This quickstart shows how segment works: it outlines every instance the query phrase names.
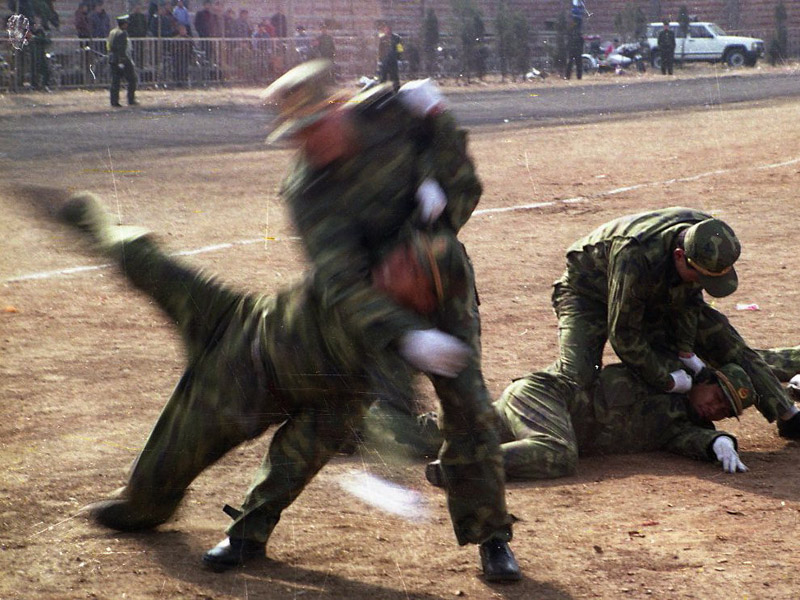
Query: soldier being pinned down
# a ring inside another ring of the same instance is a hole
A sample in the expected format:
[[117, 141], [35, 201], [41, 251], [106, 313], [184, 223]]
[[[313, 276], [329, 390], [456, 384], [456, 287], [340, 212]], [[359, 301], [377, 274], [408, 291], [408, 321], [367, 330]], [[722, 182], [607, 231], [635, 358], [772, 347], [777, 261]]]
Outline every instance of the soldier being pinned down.
[[[322, 466], [349, 440], [375, 397], [409, 397], [412, 368], [428, 373], [441, 400], [445, 443], [440, 453], [451, 516], [458, 543], [478, 543], [484, 572], [489, 581], [518, 580], [521, 574], [509, 547], [511, 520], [504, 501], [504, 478], [493, 410], [480, 371], [477, 307], [472, 269], [455, 234], [473, 210], [481, 189], [465, 151], [464, 136], [441, 106], [442, 100], [427, 84], [412, 86], [399, 96], [379, 89], [351, 102], [332, 102], [324, 90], [328, 66], [313, 62], [290, 71], [267, 91], [280, 104], [283, 123], [272, 138], [287, 136], [303, 147], [284, 190], [313, 267], [301, 284], [270, 297], [237, 292], [163, 254], [149, 234], [113, 225], [92, 195], [75, 198], [64, 213], [70, 221], [91, 234], [105, 252], [115, 256], [133, 284], [155, 300], [180, 328], [187, 351], [187, 368], [135, 462], [126, 485], [111, 499], [92, 505], [90, 513], [100, 524], [119, 530], [151, 529], [171, 518], [191, 481], [230, 449], [278, 425], [263, 464], [240, 509], [226, 510], [235, 519], [223, 541], [204, 555], [204, 562], [218, 571], [264, 556], [266, 543], [281, 514]], [[421, 280], [401, 290], [409, 260], [414, 263]], [[330, 133], [345, 145], [332, 145], [315, 135]], [[414, 309], [400, 305], [410, 299]]]
[[[750, 379], [740, 366], [730, 363], [717, 369], [706, 368], [688, 394], [673, 394], [654, 390], [621, 364], [605, 366], [589, 389], [582, 389], [564, 375], [545, 371], [534, 372], [518, 379], [508, 386], [494, 405], [499, 417], [504, 464], [507, 477], [515, 479], [546, 479], [575, 475], [579, 456], [584, 456], [666, 451], [698, 460], [719, 461], [726, 472], [747, 471], [739, 457], [736, 437], [724, 431], [716, 430], [713, 422], [740, 415], [743, 410], [760, 402]], [[790, 387], [796, 395], [800, 392], [800, 375], [792, 376], [800, 371], [800, 347], [757, 351], [781, 380], [791, 380]], [[426, 477], [433, 485], [441, 485], [439, 462], [434, 460], [426, 469]]]

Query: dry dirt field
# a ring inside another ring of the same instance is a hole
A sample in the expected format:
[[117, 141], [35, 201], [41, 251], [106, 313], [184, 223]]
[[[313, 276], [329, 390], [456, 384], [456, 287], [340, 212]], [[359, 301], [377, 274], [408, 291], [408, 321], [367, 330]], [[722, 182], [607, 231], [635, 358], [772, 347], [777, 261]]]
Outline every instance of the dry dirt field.
[[[368, 450], [334, 460], [285, 513], [268, 546], [268, 561], [218, 575], [201, 567], [201, 554], [221, 538], [228, 519], [220, 510], [225, 502], [238, 505], [266, 448], [268, 435], [234, 451], [195, 481], [177, 518], [152, 533], [129, 535], [106, 531], [88, 522], [79, 509], [117, 487], [183, 369], [179, 343], [169, 323], [70, 231], [42, 219], [5, 184], [24, 181], [97, 191], [124, 222], [149, 226], [172, 251], [206, 250], [184, 258], [246, 289], [274, 290], [297, 279], [304, 266], [276, 189], [289, 157], [288, 151], [195, 148], [180, 150], [141, 149], [126, 156], [66, 156], [46, 164], [14, 164], [0, 157], [0, 439], [0, 599], [152, 599], [310, 598], [391, 600], [465, 598], [549, 599], [594, 598], [796, 599], [799, 595], [800, 448], [777, 437], [775, 428], [754, 411], [720, 426], [738, 436], [748, 474], [727, 475], [718, 466], [658, 453], [583, 459], [577, 476], [550, 482], [508, 484], [508, 505], [518, 518], [513, 547], [526, 575], [520, 584], [495, 587], [480, 578], [476, 548], [456, 546], [441, 493], [424, 482], [423, 464]], [[798, 345], [798, 192], [800, 178], [800, 101], [645, 115], [576, 126], [471, 132], [471, 147], [485, 185], [483, 202], [462, 235], [476, 266], [482, 304], [485, 374], [492, 395], [497, 396], [511, 378], [549, 363], [556, 354], [556, 323], [549, 304], [550, 283], [560, 275], [567, 244], [598, 224], [622, 214], [672, 205], [694, 206], [726, 219], [741, 237], [740, 289], [716, 304], [754, 346]], [[421, 492], [430, 513], [427, 519], [415, 523], [378, 511], [342, 491], [336, 479], [351, 470], [370, 471]], [[758, 303], [759, 311], [736, 311], [737, 303]], [[432, 401], [428, 387], [421, 386], [422, 402]], [[15, 107], [0, 101], [7, 116]]]

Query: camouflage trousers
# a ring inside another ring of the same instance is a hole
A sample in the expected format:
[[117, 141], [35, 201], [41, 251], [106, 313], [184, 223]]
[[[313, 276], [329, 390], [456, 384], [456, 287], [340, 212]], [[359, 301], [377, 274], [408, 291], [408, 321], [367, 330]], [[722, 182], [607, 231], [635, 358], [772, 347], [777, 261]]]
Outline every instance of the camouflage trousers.
[[284, 510], [357, 428], [367, 404], [363, 378], [353, 377], [336, 390], [315, 393], [313, 401], [283, 389], [270, 361], [265, 356], [264, 331], [281, 305], [272, 298], [240, 294], [164, 255], [148, 237], [124, 245], [121, 264], [130, 282], [155, 300], [179, 329], [187, 352], [188, 366], [161, 413], [134, 465], [122, 494], [140, 511], [163, 515], [173, 513], [190, 483], [204, 470], [236, 446], [265, 432], [270, 426], [279, 425], [270, 444], [268, 452], [242, 505], [242, 513], [228, 529], [228, 535], [266, 542]]
[[[367, 374], [355, 366], [355, 357], [362, 361], [366, 353], [359, 349], [348, 352], [340, 336], [325, 329], [330, 328], [305, 284], [271, 297], [239, 293], [163, 254], [149, 237], [124, 244], [120, 264], [131, 283], [154, 299], [179, 329], [186, 349], [188, 365], [134, 464], [122, 495], [143, 512], [166, 516], [176, 509], [188, 485], [205, 469], [231, 449], [277, 425], [269, 450], [242, 505], [242, 512], [228, 529], [229, 536], [267, 542], [282, 512], [361, 425], [366, 410], [374, 398]], [[434, 387], [442, 402], [444, 443], [441, 454], [448, 480], [448, 506], [459, 543], [478, 543], [492, 537], [510, 538], [510, 518], [505, 508], [503, 471], [491, 404], [480, 371], [477, 308], [466, 293], [449, 298], [434, 317], [435, 325], [454, 333], [478, 349], [469, 366], [455, 379], [433, 377]], [[455, 277], [449, 293], [471, 288], [470, 269], [461, 269], [462, 277]], [[352, 356], [344, 362], [333, 361], [328, 336], [337, 336], [335, 347]], [[446, 253], [441, 258], [444, 262], [459, 258]]]
[[[594, 382], [602, 365], [603, 350], [608, 338], [606, 305], [574, 293], [567, 285], [556, 283], [551, 300], [558, 319], [559, 357], [552, 369], [569, 377], [583, 387], [588, 388]], [[759, 399], [757, 408], [768, 421], [772, 422], [790, 407], [791, 403], [779, 381], [759, 354], [750, 348], [724, 315], [707, 305], [700, 310], [694, 352], [705, 361], [716, 366], [733, 363], [743, 368], [751, 380]], [[651, 346], [667, 350], [670, 344], [668, 332], [656, 330], [649, 333]], [[676, 362], [676, 368], [682, 366]]]
[[[508, 478], [533, 479], [555, 478], [575, 474], [579, 454], [615, 454], [664, 450], [697, 459], [708, 459], [707, 450], [715, 438], [723, 433], [692, 423], [681, 395], [655, 392], [620, 364], [614, 364], [604, 368], [600, 378], [589, 388], [582, 388], [565, 376], [557, 373], [536, 372], [516, 380], [506, 388], [494, 406], [499, 417], [502, 455]], [[800, 346], [796, 347], [754, 351], [763, 359], [778, 380], [787, 381], [800, 371]]]
[[499, 442], [496, 417], [482, 373], [481, 363], [480, 320], [473, 268], [464, 248], [452, 234], [434, 236], [431, 247], [444, 286], [441, 304], [430, 318], [431, 325], [462, 340], [473, 350], [467, 365], [455, 378], [429, 376], [441, 406], [438, 425], [444, 440], [439, 453], [453, 526], [459, 544], [479, 543], [492, 537], [511, 540], [511, 518], [507, 513], [505, 501], [505, 478]]

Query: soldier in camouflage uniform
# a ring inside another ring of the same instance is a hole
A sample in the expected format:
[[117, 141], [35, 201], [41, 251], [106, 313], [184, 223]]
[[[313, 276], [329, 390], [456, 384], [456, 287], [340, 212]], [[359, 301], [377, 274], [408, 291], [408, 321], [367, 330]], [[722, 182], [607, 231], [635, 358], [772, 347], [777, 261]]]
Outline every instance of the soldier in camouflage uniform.
[[[318, 297], [311, 275], [294, 287], [271, 296], [239, 292], [165, 254], [146, 229], [114, 226], [109, 215], [91, 193], [73, 196], [60, 213], [70, 223], [89, 233], [104, 252], [116, 260], [131, 283], [155, 301], [180, 331], [188, 357], [186, 369], [132, 467], [126, 485], [107, 500], [88, 506], [91, 517], [104, 526], [125, 531], [149, 529], [167, 521], [176, 510], [188, 486], [199, 474], [234, 447], [278, 425], [267, 454], [240, 510], [225, 506], [225, 511], [234, 518], [223, 546], [208, 552], [203, 560], [214, 569], [221, 570], [264, 555], [265, 544], [283, 512], [319, 470], [360, 427], [364, 412], [376, 396], [376, 389], [387, 395], [406, 393], [407, 379], [399, 375], [397, 384], [380, 380], [396, 366], [396, 353], [360, 346], [358, 339], [349, 339]], [[456, 269], [454, 278], [448, 277], [448, 266], [463, 259], [463, 251], [456, 240], [433, 236], [431, 247], [445, 294], [464, 293], [469, 280]]]
[[759, 399], [757, 408], [767, 420], [796, 418], [799, 413], [761, 357], [749, 347], [724, 316], [704, 302], [702, 291], [719, 298], [734, 292], [738, 283], [733, 265], [740, 253], [740, 244], [728, 224], [699, 211], [683, 208], [670, 208], [619, 218], [603, 225], [568, 248], [566, 272], [554, 285], [552, 300], [559, 322], [560, 357], [553, 369], [585, 388], [591, 387], [600, 370], [603, 348], [607, 339], [624, 364], [635, 374], [655, 389], [676, 393], [689, 392], [694, 376], [705, 366], [697, 355], [716, 365], [735, 363], [745, 370]]
[[[459, 543], [479, 543], [486, 578], [496, 581], [520, 579], [519, 568], [509, 548], [512, 521], [505, 507], [503, 470], [493, 412], [480, 371], [479, 328], [473, 271], [455, 234], [473, 210], [481, 189], [465, 150], [465, 137], [447, 113], [416, 117], [393, 95], [378, 94], [345, 103], [333, 103], [315, 86], [328, 78], [313, 63], [291, 71], [277, 82], [277, 91], [299, 100], [275, 135], [302, 135], [304, 128], [322, 118], [309, 108], [317, 101], [322, 112], [356, 120], [364, 151], [320, 169], [315, 160], [328, 149], [309, 137], [284, 190], [313, 267], [302, 285], [271, 298], [237, 293], [165, 257], [148, 236], [118, 235], [90, 197], [73, 203], [70, 220], [93, 233], [101, 245], [120, 259], [129, 278], [156, 301], [182, 329], [189, 356], [189, 366], [162, 413], [118, 498], [95, 504], [90, 513], [103, 525], [123, 530], [154, 527], [171, 516], [192, 479], [235, 445], [280, 423], [263, 466], [240, 511], [227, 508], [235, 520], [226, 539], [205, 554], [204, 561], [218, 571], [264, 555], [265, 544], [284, 509], [359, 426], [365, 409], [376, 397], [397, 398], [411, 395], [409, 364], [430, 374], [443, 405], [445, 444], [440, 455], [445, 466], [451, 515]], [[424, 316], [400, 305], [374, 286], [370, 273], [380, 274], [383, 259], [400, 243], [407, 243], [437, 277], [437, 303]], [[410, 87], [412, 99], [430, 101], [430, 89]], [[427, 229], [423, 233], [412, 225], [416, 220]]]
[[[302, 149], [283, 186], [283, 194], [313, 268], [312, 292], [358, 348], [380, 353], [395, 352], [406, 361], [396, 368], [405, 371], [405, 362], [429, 375], [441, 404], [441, 427], [445, 440], [440, 452], [452, 521], [458, 544], [479, 543], [484, 572], [489, 580], [517, 580], [521, 574], [507, 543], [511, 538], [511, 519], [505, 507], [503, 470], [491, 401], [481, 373], [479, 316], [472, 265], [456, 236], [473, 211], [483, 190], [466, 151], [466, 134], [445, 109], [440, 91], [429, 81], [408, 83], [395, 95], [388, 83], [341, 102], [331, 99], [324, 85], [329, 62], [319, 60], [298, 68], [272, 85], [266, 97], [280, 106], [283, 123], [271, 134], [271, 139], [287, 138]], [[458, 250], [443, 269], [449, 279], [461, 282], [438, 294], [438, 303], [427, 316], [398, 303], [372, 286], [369, 273], [398, 246], [421, 235], [446, 240]], [[453, 353], [440, 339], [468, 350], [458, 368], [436, 369], [434, 363]], [[411, 395], [410, 384], [403, 395]]]
[[[579, 456], [667, 451], [699, 460], [719, 460], [727, 472], [743, 471], [747, 468], [739, 461], [735, 436], [715, 429], [712, 421], [740, 415], [744, 409], [758, 403], [758, 398], [745, 371], [736, 364], [728, 364], [717, 370], [706, 370], [712, 374], [704, 383], [696, 383], [688, 395], [654, 391], [622, 364], [612, 364], [603, 368], [589, 389], [583, 389], [566, 376], [548, 371], [535, 372], [516, 380], [508, 386], [494, 406], [499, 416], [504, 465], [507, 477], [518, 479], [546, 479], [575, 474]], [[800, 371], [800, 347], [756, 351], [782, 381], [787, 381]], [[440, 486], [440, 470], [436, 460], [425, 470], [430, 483]], [[790, 387], [796, 395], [800, 392], [800, 381], [793, 379]], [[717, 440], [725, 436], [732, 441]]]

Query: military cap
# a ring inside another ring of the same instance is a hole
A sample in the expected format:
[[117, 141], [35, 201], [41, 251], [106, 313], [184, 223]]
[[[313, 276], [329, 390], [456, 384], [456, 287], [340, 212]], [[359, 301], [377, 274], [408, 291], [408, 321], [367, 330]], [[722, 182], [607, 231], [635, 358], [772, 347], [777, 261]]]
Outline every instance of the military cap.
[[724, 297], [733, 293], [738, 288], [738, 277], [733, 266], [741, 251], [741, 246], [733, 230], [721, 220], [710, 218], [695, 224], [687, 229], [684, 238], [684, 249], [687, 262], [691, 267], [699, 273], [699, 281], [704, 290], [713, 297]]
[[275, 81], [261, 93], [263, 102], [277, 105], [279, 113], [277, 126], [266, 139], [269, 144], [291, 136], [319, 120], [330, 106], [330, 72], [333, 65], [332, 61], [325, 59], [314, 59], [294, 67]]
[[129, 14], [125, 14], [116, 17], [116, 21], [118, 25], [122, 25], [124, 23], [128, 23], [129, 21]]
[[746, 372], [739, 365], [730, 363], [714, 370], [719, 384], [730, 404], [732, 411], [732, 415], [737, 417], [742, 413], [744, 409], [751, 405], [755, 402], [756, 394], [753, 388], [753, 384]]

